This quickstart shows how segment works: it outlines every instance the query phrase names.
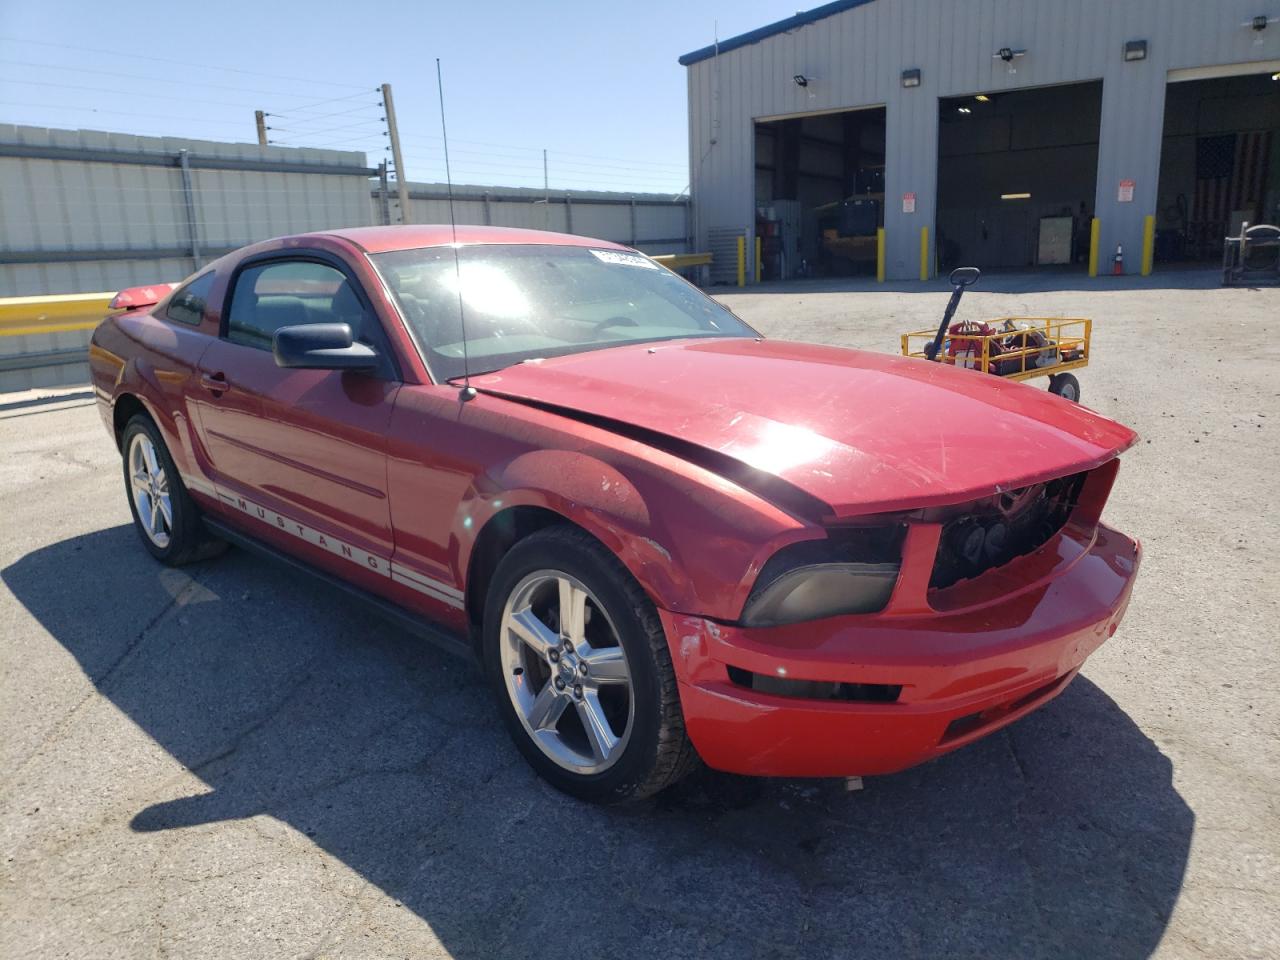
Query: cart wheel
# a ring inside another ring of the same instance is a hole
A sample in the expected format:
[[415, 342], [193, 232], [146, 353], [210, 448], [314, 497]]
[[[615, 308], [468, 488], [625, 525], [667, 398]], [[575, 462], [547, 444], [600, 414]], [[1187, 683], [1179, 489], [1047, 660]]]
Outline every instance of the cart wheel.
[[1080, 398], [1080, 387], [1077, 379], [1071, 373], [1065, 373], [1050, 376], [1049, 391], [1067, 400], [1078, 402]]

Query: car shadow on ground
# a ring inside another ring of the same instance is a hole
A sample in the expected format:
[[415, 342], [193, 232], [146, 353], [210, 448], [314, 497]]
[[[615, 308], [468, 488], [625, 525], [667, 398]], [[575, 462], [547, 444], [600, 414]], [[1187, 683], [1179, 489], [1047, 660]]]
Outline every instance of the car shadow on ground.
[[1161, 939], [1182, 883], [1195, 818], [1172, 785], [1170, 761], [1100, 689], [1081, 676], [1056, 701], [1002, 733], [914, 771], [868, 781], [860, 793], [830, 781], [757, 781], [704, 771], [664, 795], [628, 809], [597, 809], [560, 796], [533, 777], [508, 741], [478, 671], [373, 618], [300, 574], [238, 551], [180, 573], [156, 566], [126, 525], [63, 541], [31, 553], [1, 572], [12, 593], [75, 658], [100, 693], [209, 787], [190, 796], [159, 796], [122, 814], [134, 831], [149, 833], [265, 815], [289, 825], [421, 918], [455, 957], [582, 956], [802, 956], [1147, 957]]

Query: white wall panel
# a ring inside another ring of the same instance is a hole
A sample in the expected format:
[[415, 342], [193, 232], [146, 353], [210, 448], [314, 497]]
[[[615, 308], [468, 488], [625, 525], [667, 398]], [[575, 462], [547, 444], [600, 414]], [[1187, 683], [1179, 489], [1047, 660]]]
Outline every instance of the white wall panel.
[[[564, 232], [634, 245], [648, 253], [682, 252], [689, 247], [685, 239], [690, 233], [688, 203], [665, 195], [593, 191], [551, 192], [549, 204], [544, 193], [538, 189], [455, 185], [454, 211], [457, 222]], [[410, 216], [414, 223], [449, 223], [449, 210], [445, 185], [434, 184], [410, 184]], [[376, 195], [371, 200], [374, 217], [380, 217], [380, 200]], [[638, 201], [634, 208], [634, 236], [632, 196]], [[488, 201], [473, 198], [487, 194]]]

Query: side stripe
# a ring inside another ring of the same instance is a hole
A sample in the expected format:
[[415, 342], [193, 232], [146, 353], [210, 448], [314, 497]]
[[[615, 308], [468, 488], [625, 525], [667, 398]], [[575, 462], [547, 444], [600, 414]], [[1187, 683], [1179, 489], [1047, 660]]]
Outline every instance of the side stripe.
[[460, 609], [464, 606], [462, 592], [451, 586], [428, 577], [389, 558], [372, 553], [317, 530], [247, 499], [218, 489], [217, 496], [221, 501], [247, 515], [320, 548], [450, 606]]

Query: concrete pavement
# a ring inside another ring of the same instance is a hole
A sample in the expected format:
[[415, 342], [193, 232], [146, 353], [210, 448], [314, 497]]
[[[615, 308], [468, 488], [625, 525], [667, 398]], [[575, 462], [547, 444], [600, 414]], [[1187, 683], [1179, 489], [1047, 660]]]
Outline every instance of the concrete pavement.
[[[670, 793], [628, 810], [595, 809], [543, 787], [507, 741], [479, 675], [299, 575], [238, 551], [178, 572], [153, 563], [130, 529], [118, 458], [89, 399], [0, 398], [0, 956], [11, 957], [928, 957], [1271, 957], [1280, 955], [1280, 813], [1278, 809], [1280, 540], [1280, 291], [1219, 290], [1192, 274], [1153, 281], [1097, 282], [1079, 290], [1045, 280], [987, 280], [964, 300], [960, 317], [1022, 313], [1094, 316], [1096, 362], [1080, 375], [1085, 403], [1137, 427], [1144, 440], [1126, 456], [1106, 519], [1143, 540], [1147, 559], [1126, 621], [1061, 698], [1008, 730], [940, 760], [848, 794], [839, 782], [753, 781], [704, 772]], [[768, 334], [896, 351], [896, 333], [936, 323], [945, 289], [811, 282], [727, 295], [722, 299]]]

